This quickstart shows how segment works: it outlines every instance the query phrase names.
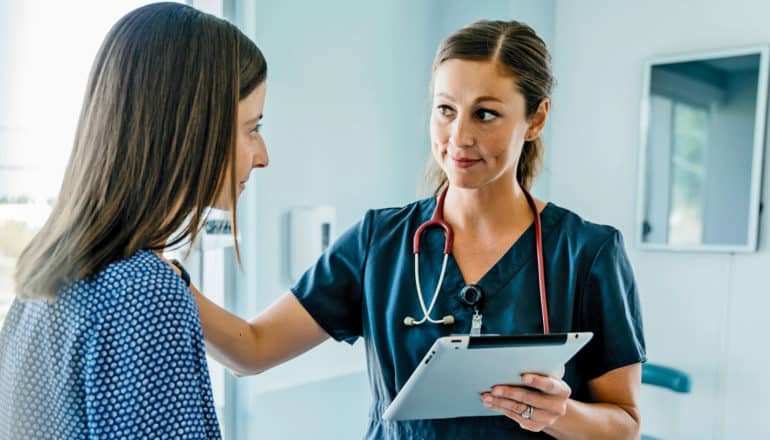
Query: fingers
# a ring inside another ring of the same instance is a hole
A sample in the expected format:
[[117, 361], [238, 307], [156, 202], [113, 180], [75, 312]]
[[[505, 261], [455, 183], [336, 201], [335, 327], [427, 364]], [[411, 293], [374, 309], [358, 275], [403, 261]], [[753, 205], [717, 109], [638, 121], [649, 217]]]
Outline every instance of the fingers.
[[528, 405], [522, 402], [505, 398], [498, 398], [488, 393], [484, 393], [484, 395], [482, 396], [484, 404], [491, 409], [501, 409], [513, 412], [513, 413], [520, 414], [525, 411]]
[[492, 389], [491, 396], [494, 398], [493, 405], [500, 406], [503, 400], [513, 401], [525, 405], [524, 408], [518, 407], [512, 409], [520, 409], [519, 413], [528, 405], [559, 416], [563, 415], [566, 411], [566, 401], [569, 396], [558, 396], [547, 394], [540, 391], [510, 386], [497, 386]]
[[[492, 388], [491, 392], [482, 393], [482, 399], [485, 406], [490, 409], [499, 412], [516, 421], [522, 428], [532, 431], [539, 431], [552, 424], [560, 417], [566, 413], [568, 400], [571, 393], [570, 387], [560, 379], [534, 374], [524, 374], [521, 381], [529, 388], [517, 386], [499, 385]], [[531, 417], [525, 418], [521, 415], [530, 405], [532, 409]]]
[[571, 395], [571, 390], [568, 384], [562, 380], [552, 377], [535, 374], [524, 374], [522, 377], [522, 382], [526, 385], [551, 395], [562, 397], [567, 397]]
[[526, 419], [520, 415], [522, 414], [511, 411], [504, 411], [503, 414], [515, 421], [525, 430], [536, 432], [542, 431], [545, 427], [551, 425], [556, 418], [554, 417], [548, 417], [547, 419], [543, 419], [542, 414], [539, 410], [533, 407], [532, 416], [528, 419]]
[[496, 398], [488, 393], [484, 393], [484, 405], [488, 408], [498, 412], [517, 422], [522, 428], [530, 431], [537, 432], [541, 431], [547, 426], [551, 425], [559, 417], [533, 407], [530, 418], [525, 418], [521, 415], [529, 406], [521, 402], [517, 402], [502, 398]]

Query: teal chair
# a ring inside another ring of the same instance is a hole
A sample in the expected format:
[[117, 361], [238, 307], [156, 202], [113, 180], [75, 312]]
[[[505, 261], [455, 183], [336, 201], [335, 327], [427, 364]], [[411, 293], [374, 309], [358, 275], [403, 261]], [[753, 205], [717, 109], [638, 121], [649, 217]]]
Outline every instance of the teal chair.
[[[642, 383], [648, 385], [660, 387], [679, 393], [686, 394], [691, 391], [691, 382], [688, 374], [678, 370], [668, 367], [651, 363], [646, 363], [642, 365]], [[642, 434], [642, 440], [660, 440], [658, 438]]]

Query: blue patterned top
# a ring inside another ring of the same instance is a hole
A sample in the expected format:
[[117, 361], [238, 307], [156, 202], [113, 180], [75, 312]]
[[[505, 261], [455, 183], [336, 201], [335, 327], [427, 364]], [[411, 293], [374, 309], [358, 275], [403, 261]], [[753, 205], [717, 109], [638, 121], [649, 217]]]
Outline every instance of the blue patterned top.
[[56, 303], [15, 300], [0, 334], [0, 439], [120, 439], [124, 438], [195, 439], [221, 439], [214, 406], [201, 326], [194, 298], [181, 279], [160, 259], [150, 251], [139, 251], [127, 260], [115, 262], [89, 281], [84, 280], [60, 291]]

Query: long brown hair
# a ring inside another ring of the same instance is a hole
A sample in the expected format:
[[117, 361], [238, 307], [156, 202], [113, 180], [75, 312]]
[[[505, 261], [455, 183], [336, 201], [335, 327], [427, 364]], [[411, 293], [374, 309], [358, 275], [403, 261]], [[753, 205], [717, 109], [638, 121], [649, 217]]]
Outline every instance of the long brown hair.
[[[236, 196], [235, 150], [238, 103], [266, 79], [266, 62], [259, 49], [232, 24], [188, 6], [171, 3], [157, 3], [134, 10], [118, 21], [109, 32], [97, 54], [89, 78], [72, 151], [58, 198], [46, 223], [21, 254], [15, 271], [16, 293], [20, 299], [43, 298], [53, 300], [60, 289], [78, 280], [94, 276], [112, 262], [129, 257], [140, 249], [159, 250], [194, 240], [205, 220], [206, 213], [226, 185], [230, 186], [232, 220], [236, 218]], [[229, 182], [225, 182], [226, 169], [231, 169]]]
[[[544, 42], [531, 27], [516, 21], [496, 21], [480, 20], [458, 30], [445, 39], [438, 48], [433, 65], [433, 75], [442, 63], [450, 59], [458, 59], [480, 61], [497, 61], [511, 73], [518, 91], [524, 95], [526, 106], [526, 117], [530, 118], [537, 110], [542, 100], [549, 97], [554, 81], [550, 66], [550, 55]], [[522, 187], [529, 190], [542, 165], [544, 146], [542, 137], [529, 141], [525, 141], [519, 161], [516, 176], [517, 180]], [[427, 167], [426, 177], [434, 194], [438, 194], [447, 182], [447, 176], [431, 157]]]

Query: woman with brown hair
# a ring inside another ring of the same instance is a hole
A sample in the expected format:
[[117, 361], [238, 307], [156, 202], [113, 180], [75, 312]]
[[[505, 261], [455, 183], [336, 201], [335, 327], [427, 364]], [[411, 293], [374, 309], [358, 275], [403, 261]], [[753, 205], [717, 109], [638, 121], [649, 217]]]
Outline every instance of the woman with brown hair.
[[134, 10], [117, 22], [107, 35], [97, 55], [89, 79], [75, 139], [59, 197], [47, 222], [20, 256], [15, 276], [17, 296], [0, 335], [0, 438], [220, 438], [197, 309], [187, 285], [159, 255], [162, 250], [196, 238], [210, 207], [230, 210], [235, 225], [237, 200], [252, 169], [268, 165], [267, 153], [259, 130], [266, 89], [266, 62], [259, 49], [232, 24], [184, 5], [160, 2]]
[[[479, 21], [457, 31], [442, 43], [435, 58], [431, 88], [433, 103], [430, 126], [436, 196], [401, 207], [369, 211], [361, 221], [343, 234], [285, 295], [249, 323], [226, 312], [195, 292], [208, 345], [221, 361], [240, 374], [256, 374], [297, 355], [331, 337], [350, 342], [364, 338], [373, 397], [367, 438], [491, 438], [630, 439], [639, 437], [638, 393], [645, 350], [636, 285], [619, 230], [588, 222], [567, 209], [532, 198], [529, 192], [544, 150], [540, 137], [550, 110], [551, 73], [549, 55], [544, 43], [529, 26], [516, 22]], [[501, 416], [409, 421], [383, 420], [383, 412], [413, 372], [436, 338], [470, 331], [503, 334], [591, 331], [594, 339], [566, 365], [563, 379], [533, 374], [522, 376], [526, 387], [497, 386], [480, 396], [486, 406]], [[430, 228], [421, 235], [420, 266], [416, 265], [413, 241], [421, 225], [433, 218], [443, 219], [455, 235], [447, 251], [442, 230]], [[483, 292], [483, 302], [471, 304], [464, 292]], [[421, 290], [431, 293], [438, 284], [434, 297], [422, 298]]]

